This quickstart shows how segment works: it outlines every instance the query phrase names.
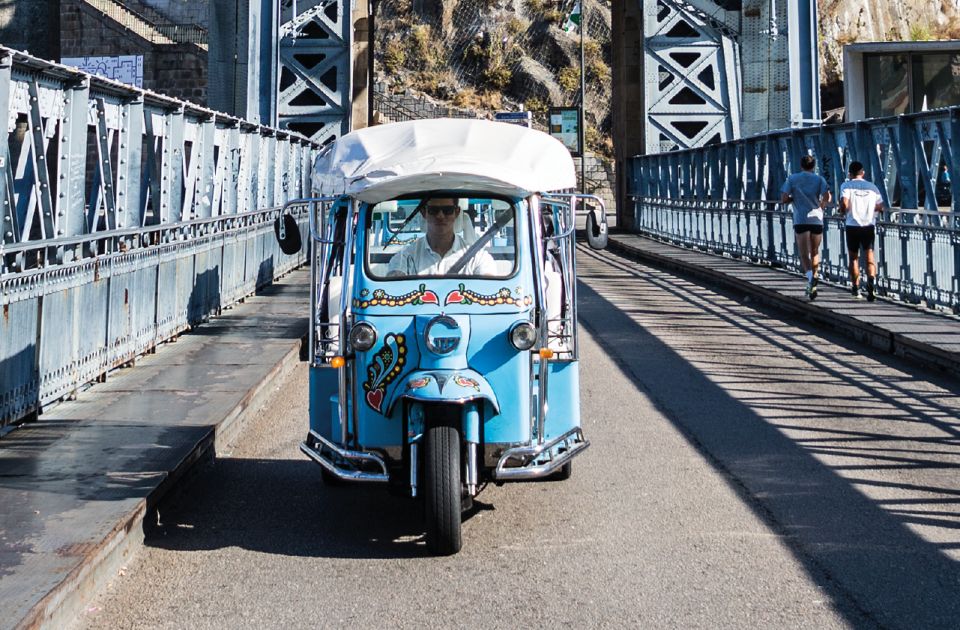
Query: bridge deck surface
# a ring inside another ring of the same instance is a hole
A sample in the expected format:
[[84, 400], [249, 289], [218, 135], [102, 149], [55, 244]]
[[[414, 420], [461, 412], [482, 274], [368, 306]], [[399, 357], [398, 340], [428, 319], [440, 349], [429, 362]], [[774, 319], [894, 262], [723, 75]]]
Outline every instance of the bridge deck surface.
[[41, 623], [60, 628], [101, 583], [116, 575], [142, 538], [142, 520], [149, 506], [215, 441], [218, 446], [239, 430], [244, 410], [257, 404], [275, 374], [295, 363], [307, 328], [308, 272], [300, 270], [289, 275], [215, 319], [137, 361], [136, 368], [116, 370], [105, 382], [94, 386], [43, 414], [39, 421], [19, 427], [0, 441], [0, 627]]
[[[0, 439], [0, 576], [1, 628], [31, 621], [56, 625], [70, 618], [118, 570], [142, 542], [142, 521], [148, 508], [215, 440], [218, 452], [239, 430], [244, 409], [258, 405], [273, 376], [294, 363], [306, 327], [307, 292], [305, 271], [298, 271], [222, 316], [139, 360], [136, 369], [119, 370], [105, 383], [97, 385], [44, 414], [41, 421], [25, 426]], [[853, 300], [843, 288], [822, 285], [820, 298], [811, 304], [803, 296], [803, 283], [796, 275], [742, 261], [675, 247], [633, 235], [612, 235], [610, 249], [709, 280], [852, 335], [865, 342], [960, 374], [960, 320], [883, 300], [873, 303]]]

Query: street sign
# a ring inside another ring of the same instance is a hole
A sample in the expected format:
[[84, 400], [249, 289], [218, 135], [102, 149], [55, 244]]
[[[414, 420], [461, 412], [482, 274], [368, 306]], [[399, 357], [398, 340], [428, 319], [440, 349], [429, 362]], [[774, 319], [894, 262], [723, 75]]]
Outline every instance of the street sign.
[[580, 126], [580, 107], [558, 107], [549, 109], [549, 133], [563, 143], [570, 150], [572, 157], [580, 157], [582, 153]]
[[523, 111], [519, 112], [499, 112], [495, 113], [495, 120], [508, 123], [520, 125], [530, 128], [532, 127], [532, 116], [530, 111]]

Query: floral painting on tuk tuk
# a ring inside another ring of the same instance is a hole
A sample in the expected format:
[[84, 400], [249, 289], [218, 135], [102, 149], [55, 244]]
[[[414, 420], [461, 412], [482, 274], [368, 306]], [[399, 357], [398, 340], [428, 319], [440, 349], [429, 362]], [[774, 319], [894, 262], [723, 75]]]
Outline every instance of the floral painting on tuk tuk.
[[389, 295], [382, 289], [377, 289], [373, 291], [372, 295], [368, 300], [361, 291], [361, 298], [354, 298], [353, 303], [354, 307], [359, 308], [366, 308], [369, 306], [379, 306], [398, 307], [408, 305], [435, 304], [439, 304], [439, 299], [437, 295], [434, 291], [426, 289], [425, 285], [421, 284], [418, 289], [402, 295], [397, 296]]
[[408, 390], [412, 390], [421, 389], [427, 386], [431, 381], [431, 376], [424, 376], [408, 381], [406, 386]]
[[449, 292], [444, 301], [444, 305], [457, 304], [476, 304], [486, 306], [491, 306], [503, 304], [519, 306], [529, 306], [532, 302], [532, 297], [528, 295], [521, 298], [520, 296], [514, 297], [510, 289], [506, 287], [499, 289], [495, 294], [489, 295], [481, 294], [466, 288], [465, 284], [461, 283], [458, 289]]
[[397, 378], [402, 370], [407, 349], [404, 335], [389, 333], [384, 337], [384, 345], [374, 356], [372, 361], [367, 367], [367, 379], [363, 384], [366, 403], [378, 413], [382, 413], [382, 407], [386, 392], [386, 387]]
[[461, 387], [467, 388], [471, 388], [477, 391], [480, 391], [480, 386], [478, 382], [474, 379], [470, 378], [458, 374], [453, 377], [454, 383]]

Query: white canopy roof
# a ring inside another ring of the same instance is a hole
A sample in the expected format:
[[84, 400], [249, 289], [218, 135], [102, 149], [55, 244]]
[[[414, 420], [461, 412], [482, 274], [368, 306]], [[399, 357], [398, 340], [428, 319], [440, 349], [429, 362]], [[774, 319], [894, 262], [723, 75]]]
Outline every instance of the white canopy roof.
[[317, 159], [313, 173], [313, 192], [322, 195], [348, 194], [371, 204], [405, 194], [433, 190], [470, 190], [524, 197], [535, 192], [555, 191], [576, 187], [575, 167], [569, 152], [563, 144], [546, 133], [507, 123], [468, 119], [428, 119], [388, 124], [366, 128], [344, 135], [336, 141]]

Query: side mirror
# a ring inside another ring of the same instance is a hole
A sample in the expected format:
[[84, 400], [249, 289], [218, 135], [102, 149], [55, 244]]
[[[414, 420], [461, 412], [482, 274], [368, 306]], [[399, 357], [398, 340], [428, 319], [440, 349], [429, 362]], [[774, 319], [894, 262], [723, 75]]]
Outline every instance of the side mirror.
[[606, 248], [608, 243], [608, 227], [604, 216], [601, 221], [597, 219], [598, 210], [595, 208], [589, 211], [586, 216], [586, 233], [588, 245], [593, 249], [598, 250], [602, 250]]
[[295, 254], [301, 250], [302, 246], [302, 241], [298, 224], [292, 215], [286, 213], [282, 213], [274, 222], [274, 231], [281, 250], [284, 254], [291, 255]]

